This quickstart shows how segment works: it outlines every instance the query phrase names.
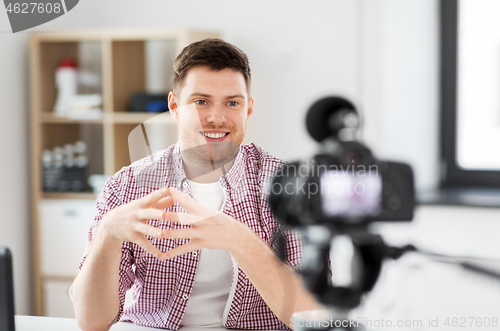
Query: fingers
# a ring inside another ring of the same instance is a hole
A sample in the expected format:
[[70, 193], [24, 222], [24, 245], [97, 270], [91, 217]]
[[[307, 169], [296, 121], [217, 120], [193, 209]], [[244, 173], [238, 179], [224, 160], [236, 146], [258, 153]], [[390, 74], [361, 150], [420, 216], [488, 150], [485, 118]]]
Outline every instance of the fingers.
[[153, 208], [149, 208], [145, 209], [141, 209], [137, 211], [137, 218], [144, 220], [150, 219], [157, 220], [166, 220], [167, 215], [165, 214], [167, 213], [162, 210]]
[[191, 224], [197, 222], [202, 219], [199, 217], [188, 213], [182, 212], [166, 212], [165, 219], [168, 221], [175, 222], [183, 224]]
[[171, 196], [168, 196], [161, 199], [155, 203], [153, 203], [150, 207], [157, 209], [165, 209], [169, 208], [174, 205], [175, 202]]
[[186, 210], [189, 213], [196, 215], [200, 217], [197, 221], [211, 217], [218, 214], [219, 212], [211, 208], [206, 207], [192, 198], [188, 195], [174, 188], [169, 188], [168, 190], [174, 201], [178, 202], [182, 208]]
[[190, 213], [193, 213], [200, 212], [200, 210], [205, 210], [206, 208], [188, 195], [176, 189], [171, 187], [172, 188], [168, 188], [168, 192], [172, 197], [174, 201], [178, 202], [183, 209]]
[[195, 241], [191, 241], [188, 243], [183, 245], [162, 254], [164, 255], [162, 256], [166, 259], [174, 258], [173, 257], [185, 254], [201, 248], [199, 243]]
[[152, 226], [145, 223], [138, 223], [134, 226], [134, 230], [141, 233], [141, 234], [157, 238], [164, 238], [164, 231]]
[[178, 223], [185, 224], [191, 224], [210, 217], [202, 217], [183, 212], [164, 212], [163, 210], [152, 208], [148, 208], [146, 209], [141, 209], [137, 211], [137, 218], [143, 220], [150, 220], [148, 219], [157, 220], [165, 220]]
[[159, 200], [163, 198], [167, 195], [168, 189], [169, 188], [162, 188], [154, 191], [144, 197], [140, 199], [139, 200], [142, 207], [148, 207], [159, 201]]
[[135, 242], [137, 244], [141, 247], [146, 251], [155, 257], [160, 260], [164, 260], [166, 258], [164, 253], [157, 248], [149, 242], [146, 238], [141, 236], [136, 239]]

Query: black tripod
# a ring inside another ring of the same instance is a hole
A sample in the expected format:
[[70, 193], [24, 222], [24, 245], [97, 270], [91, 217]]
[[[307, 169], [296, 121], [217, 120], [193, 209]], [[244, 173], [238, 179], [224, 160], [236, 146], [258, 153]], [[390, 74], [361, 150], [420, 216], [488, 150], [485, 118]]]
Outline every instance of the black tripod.
[[[317, 297], [318, 301], [331, 309], [331, 315], [328, 319], [328, 323], [304, 324], [305, 330], [318, 331], [334, 330], [357, 331], [364, 330], [364, 327], [353, 321], [349, 321], [347, 315], [349, 311], [357, 307], [361, 302], [363, 296], [372, 290], [378, 279], [382, 268], [382, 264], [385, 259], [397, 259], [407, 252], [414, 252], [423, 254], [440, 262], [450, 263], [459, 265], [468, 270], [500, 279], [500, 273], [463, 260], [469, 260], [474, 258], [448, 256], [419, 250], [412, 245], [397, 247], [388, 246], [380, 235], [369, 232], [366, 226], [350, 227], [348, 231], [331, 226], [321, 225], [312, 225], [301, 228], [304, 235], [304, 256], [300, 271], [307, 287]], [[353, 263], [352, 278], [350, 286], [337, 286], [331, 282], [331, 274], [329, 270], [330, 248], [331, 239], [339, 235], [346, 235], [351, 239], [355, 254]], [[281, 246], [280, 253], [285, 252]]]

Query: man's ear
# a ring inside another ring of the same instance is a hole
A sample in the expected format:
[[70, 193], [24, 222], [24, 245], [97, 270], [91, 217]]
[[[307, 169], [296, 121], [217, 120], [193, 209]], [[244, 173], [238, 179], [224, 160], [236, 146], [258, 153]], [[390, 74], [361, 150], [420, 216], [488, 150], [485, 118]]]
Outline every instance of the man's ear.
[[178, 102], [177, 97], [173, 92], [169, 92], [168, 99], [168, 103], [169, 111], [176, 122], [179, 123], [178, 116], [179, 116], [178, 111]]
[[248, 119], [253, 112], [254, 104], [254, 98], [252, 97], [250, 97], [248, 101], [247, 117], [247, 121]]

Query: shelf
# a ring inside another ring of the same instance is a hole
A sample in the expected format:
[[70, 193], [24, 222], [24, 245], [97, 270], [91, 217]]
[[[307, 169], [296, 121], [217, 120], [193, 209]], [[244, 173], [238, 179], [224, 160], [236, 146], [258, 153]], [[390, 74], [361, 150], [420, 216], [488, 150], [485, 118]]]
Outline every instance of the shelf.
[[[217, 33], [179, 29], [123, 29], [117, 30], [86, 30], [51, 33], [35, 33], [30, 36], [30, 57], [31, 159], [30, 165], [33, 219], [32, 224], [34, 266], [33, 270], [35, 309], [35, 314], [43, 314], [48, 295], [44, 291], [44, 284], [51, 282], [69, 282], [73, 279], [63, 272], [42, 272], [41, 263], [42, 241], [41, 233], [47, 229], [46, 223], [41, 223], [39, 209], [43, 200], [56, 205], [64, 205], [64, 201], [53, 200], [85, 200], [90, 204], [97, 199], [87, 184], [84, 192], [43, 192], [43, 171], [41, 160], [44, 151], [83, 141], [87, 142], [89, 162], [85, 175], [98, 174], [110, 175], [137, 160], [175, 144], [179, 138], [178, 126], [169, 112], [159, 113], [138, 113], [129, 111], [131, 102], [137, 93], [162, 94], [171, 90], [173, 61], [186, 45], [202, 39], [220, 37]], [[102, 117], [76, 119], [55, 116], [53, 110], [58, 94], [55, 74], [62, 58], [75, 58], [79, 70], [94, 73], [101, 78], [100, 83], [78, 87], [78, 94], [102, 94]], [[77, 238], [81, 230], [73, 228], [76, 232], [70, 237]], [[67, 259], [63, 263], [76, 263]], [[49, 260], [57, 257], [51, 256]]]
[[41, 33], [35, 34], [33, 38], [38, 42], [77, 42], [84, 41], [107, 40], [124, 40], [128, 41], [133, 40], [142, 40], [151, 38], [171, 40], [178, 40], [181, 38], [193, 38], [197, 34], [208, 34], [205, 32], [187, 31], [183, 29], [171, 29], [167, 30], [147, 29], [137, 29], [97, 29], [83, 30], [61, 31], [54, 33]]
[[99, 119], [72, 119], [64, 117], [60, 117], [56, 116], [52, 113], [42, 113], [41, 116], [41, 122], [43, 123], [60, 124], [102, 124], [103, 122], [103, 116]]
[[112, 114], [106, 114], [106, 121], [118, 124], [140, 124], [149, 120], [153, 118], [155, 123], [157, 122], [163, 124], [176, 124], [175, 120], [172, 118], [171, 114], [167, 112], [163, 113], [143, 113], [121, 112], [116, 112]]
[[92, 200], [96, 200], [97, 196], [94, 193], [90, 192], [43, 192], [42, 195], [42, 199], [73, 199]]
[[47, 124], [101, 124], [105, 123], [128, 124], [140, 124], [145, 122], [154, 118], [154, 123], [165, 124], [176, 124], [176, 122], [168, 112], [162, 113], [143, 113], [120, 112], [104, 114], [100, 119], [74, 119], [56, 116], [52, 113], [41, 113], [41, 122]]

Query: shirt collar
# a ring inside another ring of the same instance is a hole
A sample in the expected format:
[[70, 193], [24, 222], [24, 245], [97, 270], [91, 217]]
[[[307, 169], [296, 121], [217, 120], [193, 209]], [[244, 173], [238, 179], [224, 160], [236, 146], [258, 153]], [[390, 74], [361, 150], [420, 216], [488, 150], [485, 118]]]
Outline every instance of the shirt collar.
[[[239, 187], [244, 173], [246, 154], [244, 148], [240, 145], [232, 166], [228, 173], [223, 170], [224, 174], [219, 179], [221, 186], [226, 189], [234, 189]], [[173, 178], [169, 176], [169, 181], [170, 185], [174, 185], [180, 187], [184, 186], [189, 192], [190, 185], [186, 176], [180, 149], [180, 140], [175, 145], [172, 154], [173, 167], [171, 169]]]

